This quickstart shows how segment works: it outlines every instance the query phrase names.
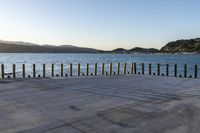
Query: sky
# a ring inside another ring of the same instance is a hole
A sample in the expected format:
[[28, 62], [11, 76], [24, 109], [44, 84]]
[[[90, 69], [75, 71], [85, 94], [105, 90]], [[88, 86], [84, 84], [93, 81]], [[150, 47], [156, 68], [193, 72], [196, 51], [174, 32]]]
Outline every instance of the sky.
[[117, 48], [123, 48], [130, 49], [134, 47], [156, 48], [160, 48], [170, 41], [200, 37], [200, 0], [0, 0], [0, 40], [15, 41], [22, 41], [40, 44], [63, 45], [73, 45], [83, 47], [89, 47], [98, 49], [109, 50]]

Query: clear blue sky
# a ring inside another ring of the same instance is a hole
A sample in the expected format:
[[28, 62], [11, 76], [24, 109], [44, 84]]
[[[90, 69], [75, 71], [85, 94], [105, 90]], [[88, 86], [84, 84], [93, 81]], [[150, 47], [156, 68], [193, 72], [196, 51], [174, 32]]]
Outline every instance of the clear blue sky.
[[200, 37], [200, 0], [0, 0], [0, 40], [21, 41], [26, 41], [41, 44], [47, 44], [58, 45], [67, 44], [79, 46], [110, 50], [118, 47], [129, 48], [138, 46], [143, 47], [150, 47], [159, 48], [166, 44], [169, 41], [174, 40]]

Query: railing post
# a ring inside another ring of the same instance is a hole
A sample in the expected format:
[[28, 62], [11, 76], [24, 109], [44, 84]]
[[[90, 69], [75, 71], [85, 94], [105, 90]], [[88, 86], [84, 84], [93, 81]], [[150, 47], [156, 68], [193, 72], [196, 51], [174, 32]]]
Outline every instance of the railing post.
[[134, 65], [132, 61], [131, 66], [131, 74], [133, 74]]
[[177, 64], [175, 64], [174, 67], [174, 77], [177, 77]]
[[110, 63], [110, 75], [112, 75], [112, 63]]
[[120, 75], [120, 63], [118, 63], [118, 69], [117, 74]]
[[90, 75], [89, 74], [89, 64], [87, 62], [86, 71], [86, 76]]
[[78, 63], [78, 76], [80, 76], [80, 63]]
[[169, 64], [166, 64], [166, 76], [169, 76]]
[[24, 79], [25, 77], [25, 64], [23, 64], [22, 67], [22, 73]]
[[73, 69], [72, 67], [72, 62], [70, 65], [70, 76], [72, 76], [72, 70], [73, 72], [72, 68]]
[[13, 78], [16, 78], [16, 66], [17, 65], [13, 64]]
[[142, 73], [144, 76], [144, 63], [142, 63]]
[[61, 77], [63, 77], [63, 64], [61, 64]]
[[159, 77], [160, 73], [160, 64], [158, 64], [157, 67], [157, 74]]
[[43, 77], [46, 77], [46, 71], [45, 73], [46, 69], [45, 71], [46, 67], [45, 69], [45, 64], [43, 64]]
[[124, 75], [126, 75], [126, 63], [124, 63]]
[[184, 67], [184, 76], [186, 79], [187, 75], [187, 64], [185, 64]]
[[150, 76], [152, 72], [151, 71], [151, 63], [149, 63], [149, 74]]
[[4, 64], [1, 64], [1, 71], [2, 79], [4, 79], [5, 78], [4, 73], [5, 75], [4, 70]]
[[35, 79], [35, 64], [33, 64], [33, 76]]
[[94, 71], [96, 77], [97, 74], [97, 63], [95, 63], [95, 66]]
[[198, 78], [198, 67], [199, 66], [195, 65], [194, 76], [196, 78]]
[[105, 64], [103, 62], [102, 67], [102, 75], [104, 75], [104, 70]]
[[54, 64], [52, 64], [52, 77], [54, 77]]
[[137, 72], [137, 65], [138, 64], [134, 63], [134, 74], [138, 73]]

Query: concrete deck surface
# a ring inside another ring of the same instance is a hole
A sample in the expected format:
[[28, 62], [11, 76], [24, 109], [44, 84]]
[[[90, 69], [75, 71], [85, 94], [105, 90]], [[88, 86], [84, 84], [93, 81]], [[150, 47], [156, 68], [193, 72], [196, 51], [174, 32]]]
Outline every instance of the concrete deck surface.
[[49, 79], [28, 79], [6, 80], [0, 80], [0, 133], [76, 133], [200, 133], [200, 79], [191, 79], [169, 78], [165, 77], [134, 75], [136, 76], [94, 77], [89, 78]]

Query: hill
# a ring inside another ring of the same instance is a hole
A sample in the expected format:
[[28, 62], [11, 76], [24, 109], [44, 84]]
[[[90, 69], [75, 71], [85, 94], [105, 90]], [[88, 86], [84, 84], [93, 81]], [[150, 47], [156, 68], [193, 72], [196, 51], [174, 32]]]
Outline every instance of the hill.
[[158, 49], [150, 48], [144, 48], [136, 47], [131, 49], [130, 48], [129, 52], [134, 53], [157, 53], [160, 51]]
[[163, 47], [160, 50], [152, 48], [146, 48], [136, 47], [131, 49], [117, 48], [111, 51], [99, 50], [91, 48], [79, 47], [71, 45], [63, 45], [59, 46], [49, 45], [48, 44], [44, 45], [40, 45], [32, 43], [27, 42], [23, 42], [19, 41], [18, 42], [4, 41], [0, 40], [0, 53], [114, 53], [121, 54], [140, 53], [172, 53], [189, 52], [193, 52], [200, 53], [200, 38], [196, 38], [196, 39], [179, 40], [170, 42], [168, 43]]
[[114, 53], [124, 53], [125, 54], [130, 53], [129, 50], [127, 50], [123, 48], [119, 48], [115, 49], [109, 52]]
[[26, 42], [22, 42], [20, 41], [16, 42], [8, 41], [4, 41], [0, 40], [0, 53], [117, 53], [121, 54], [138, 53], [154, 53], [159, 52], [159, 50], [151, 48], [149, 49], [136, 47], [129, 50], [123, 48], [119, 48], [109, 51], [100, 50], [89, 48], [79, 47], [71, 45], [65, 45], [57, 46], [45, 44], [46, 45], [40, 45], [32, 43]]
[[97, 51], [96, 49], [88, 48], [79, 47], [68, 45], [55, 46], [51, 45], [43, 45], [45, 46], [30, 43], [18, 42], [11, 42], [5, 41], [7, 42], [1, 41], [0, 42], [0, 53], [97, 53]]
[[168, 43], [163, 47], [162, 47], [160, 51], [165, 53], [170, 52], [170, 53], [183, 52], [200, 52], [200, 38], [196, 38], [196, 39], [181, 40], [173, 41]]

